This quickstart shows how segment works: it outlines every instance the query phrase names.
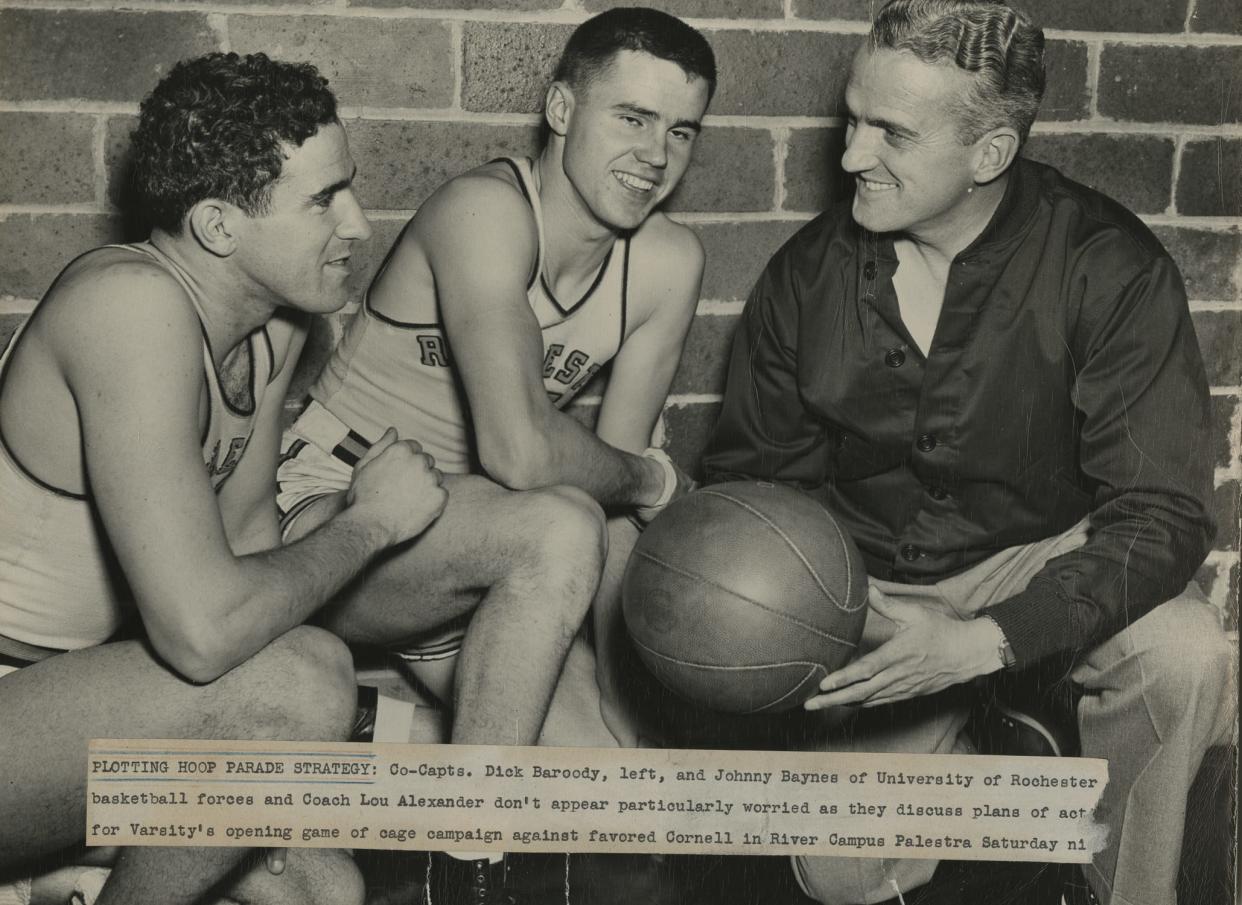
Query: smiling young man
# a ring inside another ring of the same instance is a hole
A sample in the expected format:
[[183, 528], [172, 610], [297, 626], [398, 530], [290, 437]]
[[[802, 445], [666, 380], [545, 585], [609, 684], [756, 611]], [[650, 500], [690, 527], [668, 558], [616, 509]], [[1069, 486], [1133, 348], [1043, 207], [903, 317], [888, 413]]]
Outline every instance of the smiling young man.
[[[987, 0], [893, 0], [881, 10], [851, 69], [845, 96], [849, 118], [842, 167], [856, 179], [852, 202], [831, 209], [807, 225], [773, 257], [748, 300], [733, 352], [721, 418], [704, 459], [709, 480], [746, 477], [790, 483], [823, 500], [860, 544], [871, 578], [871, 603], [862, 657], [827, 678], [807, 709], [856, 707], [844, 745], [858, 750], [952, 752], [965, 721], [964, 682], [1057, 656], [1082, 693], [1078, 714], [1084, 756], [1107, 758], [1111, 775], [1096, 816], [1110, 832], [1073, 895], [1121, 905], [1174, 903], [1187, 789], [1207, 746], [1229, 740], [1236, 705], [1220, 616], [1191, 581], [1212, 540], [1209, 408], [1205, 375], [1177, 267], [1143, 223], [1115, 202], [1019, 155], [1044, 90], [1043, 35], [1023, 14]], [[796, 868], [806, 888], [825, 903], [876, 902], [928, 879], [935, 862], [801, 859]]]
[[[328, 84], [311, 66], [214, 53], [176, 65], [143, 102], [132, 148], [137, 201], [153, 225], [149, 241], [88, 251], [62, 272], [0, 357], [0, 723], [0, 892], [7, 901], [67, 901], [74, 883], [89, 900], [97, 875], [40, 874], [81, 856], [85, 808], [86, 742], [93, 737], [345, 740], [353, 723], [356, 695], [350, 652], [330, 633], [301, 625], [376, 554], [415, 536], [436, 518], [446, 501], [439, 474], [415, 446], [387, 433], [358, 465], [342, 513], [299, 542], [281, 547], [275, 499], [275, 474], [284, 396], [304, 338], [306, 314], [334, 312], [346, 302], [350, 250], [371, 232], [351, 188], [355, 168]], [[135, 848], [121, 852], [98, 903], [240, 901], [270, 903], [361, 902], [359, 873], [342, 851], [293, 850], [283, 874], [243, 863], [244, 848]]]
[[[621, 518], [612, 521], [623, 540], [609, 544], [604, 514], [651, 513], [691, 485], [660, 452], [648, 449], [697, 301], [704, 255], [695, 235], [657, 210], [685, 174], [715, 82], [714, 56], [702, 35], [673, 17], [647, 8], [609, 10], [580, 25], [569, 39], [544, 104], [547, 144], [537, 159], [496, 159], [447, 182], [426, 201], [402, 233], [313, 388], [308, 408], [286, 435], [286, 457], [279, 472], [287, 529], [294, 537], [339, 509], [354, 457], [388, 425], [422, 444], [446, 473], [452, 501], [433, 530], [377, 567], [330, 612], [330, 628], [403, 650], [419, 676], [445, 703], [456, 701], [453, 739], [463, 718], [462, 696], [483, 687], [498, 700], [523, 705], [496, 726], [498, 743], [534, 744], [572, 641], [600, 584], [605, 548], [622, 561], [637, 531]], [[584, 683], [566, 683], [593, 728], [570, 726], [569, 741], [609, 743], [588, 665]], [[594, 432], [562, 410], [601, 367], [613, 363]]]

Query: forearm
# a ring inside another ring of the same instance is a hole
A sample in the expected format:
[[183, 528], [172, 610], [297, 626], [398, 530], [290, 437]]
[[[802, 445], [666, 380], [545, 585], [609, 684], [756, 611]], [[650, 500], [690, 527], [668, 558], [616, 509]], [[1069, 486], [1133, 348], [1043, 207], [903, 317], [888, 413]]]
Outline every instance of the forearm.
[[664, 490], [664, 470], [656, 461], [611, 446], [562, 411], [552, 409], [529, 425], [527, 436], [516, 442], [502, 438], [492, 442], [500, 450], [490, 456], [485, 448], [482, 453], [484, 468], [493, 479], [512, 489], [523, 490], [560, 484], [581, 488], [604, 507], [623, 507], [648, 505], [656, 501]]
[[312, 533], [289, 546], [277, 547], [237, 558], [227, 580], [218, 585], [214, 600], [206, 600], [200, 612], [206, 613], [195, 632], [197, 643], [184, 632], [174, 666], [193, 681], [210, 681], [250, 658], [275, 638], [306, 621], [365, 566], [391, 540], [378, 522], [361, 516], [348, 509]]

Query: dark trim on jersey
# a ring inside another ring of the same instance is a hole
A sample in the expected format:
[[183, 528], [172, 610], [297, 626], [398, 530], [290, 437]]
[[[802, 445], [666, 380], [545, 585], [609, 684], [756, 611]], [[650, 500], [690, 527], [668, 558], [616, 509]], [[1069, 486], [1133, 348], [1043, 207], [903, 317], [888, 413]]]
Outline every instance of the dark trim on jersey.
[[582, 308], [603, 280], [608, 270], [616, 243], [614, 241], [599, 268], [591, 285], [580, 299], [572, 305], [568, 307], [563, 306], [557, 298], [541, 272], [540, 281], [545, 293], [556, 309], [563, 315], [568, 316]]
[[[504, 163], [510, 168], [524, 197], [531, 209], [533, 217], [535, 204], [531, 191], [527, 186], [526, 181], [515, 160], [506, 157], [502, 157], [488, 161], [487, 165], [498, 163]], [[536, 279], [540, 277], [541, 256], [538, 252], [526, 285], [527, 294], [535, 285]], [[542, 251], [542, 233], [539, 237], [539, 251]]]
[[369, 287], [362, 298], [362, 307], [363, 313], [377, 320], [395, 328], [404, 330], [427, 329], [442, 330], [440, 323], [414, 323], [400, 321], [383, 314], [372, 308], [369, 302]]
[[[266, 338], [266, 330], [262, 327], [246, 336], [248, 356], [248, 381], [250, 393], [249, 409], [246, 410], [233, 405], [223, 388], [215, 362], [213, 349], [205, 327], [195, 307], [195, 313], [198, 318], [201, 331], [211, 365], [210, 371], [221, 399], [228, 410], [239, 417], [247, 418], [253, 416], [256, 410], [257, 386], [256, 352], [254, 346], [255, 333], [261, 330]], [[270, 360], [275, 360], [270, 357], [270, 340], [268, 344]], [[202, 439], [206, 439], [207, 434], [205, 431]]]
[[617, 349], [618, 354], [627, 337], [628, 279], [630, 261], [631, 235], [627, 235], [623, 240], [625, 244], [623, 262], [621, 292], [620, 326], [620, 337]]
[[405, 234], [413, 224], [412, 217], [403, 227], [385, 255], [380, 265], [363, 295], [361, 306], [363, 313], [391, 326], [403, 329], [420, 329], [429, 326], [438, 326], [433, 324], [419, 324], [400, 321], [376, 311], [370, 304], [370, 291], [385, 272], [390, 261], [403, 239]]
[[277, 372], [273, 346], [267, 329], [267, 325], [265, 324], [260, 328], [268, 354], [269, 367], [269, 371], [266, 384], [270, 385], [274, 379]]

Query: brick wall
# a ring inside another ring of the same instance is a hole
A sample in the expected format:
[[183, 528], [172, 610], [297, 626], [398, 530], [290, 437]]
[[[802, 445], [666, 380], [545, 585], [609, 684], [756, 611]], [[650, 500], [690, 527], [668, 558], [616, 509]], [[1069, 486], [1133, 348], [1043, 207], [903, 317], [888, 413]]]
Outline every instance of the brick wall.
[[[360, 169], [359, 192], [377, 228], [354, 288], [360, 288], [403, 222], [440, 181], [498, 153], [529, 153], [535, 147], [538, 103], [556, 51], [574, 24], [609, 4], [595, 0], [272, 0], [125, 0], [0, 0], [0, 341], [9, 335], [62, 265], [75, 253], [124, 235], [116, 188], [138, 99], [179, 58], [218, 48], [313, 61], [329, 76], [339, 96]], [[1236, 0], [1026, 0], [1049, 34], [1050, 87], [1028, 153], [1127, 203], [1149, 223], [1182, 266], [1213, 389], [1219, 537], [1200, 578], [1237, 629], [1242, 411], [1242, 16]], [[726, 345], [749, 285], [778, 244], [843, 189], [836, 165], [843, 139], [839, 97], [850, 55], [868, 26], [873, 0], [654, 0], [705, 30], [720, 57], [721, 82], [695, 166], [669, 206], [699, 233], [709, 253], [702, 303], [658, 434], [682, 462], [692, 464], [718, 404]], [[339, 321], [321, 324], [310, 347], [313, 369], [339, 329]], [[590, 401], [578, 410], [590, 419]]]

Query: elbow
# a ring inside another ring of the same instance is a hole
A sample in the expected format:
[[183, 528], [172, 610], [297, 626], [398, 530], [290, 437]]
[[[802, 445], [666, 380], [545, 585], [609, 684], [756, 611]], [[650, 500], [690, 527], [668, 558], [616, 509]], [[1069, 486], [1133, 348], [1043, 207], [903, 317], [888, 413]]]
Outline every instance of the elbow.
[[481, 467], [490, 478], [510, 490], [523, 491], [546, 486], [550, 483], [551, 446], [533, 431], [525, 431], [521, 433], [497, 436], [480, 436], [478, 450]]
[[197, 685], [209, 684], [222, 676], [236, 665], [231, 654], [205, 626], [199, 630], [179, 632], [173, 635], [149, 631], [149, 637], [153, 648], [165, 665], [187, 682]]

